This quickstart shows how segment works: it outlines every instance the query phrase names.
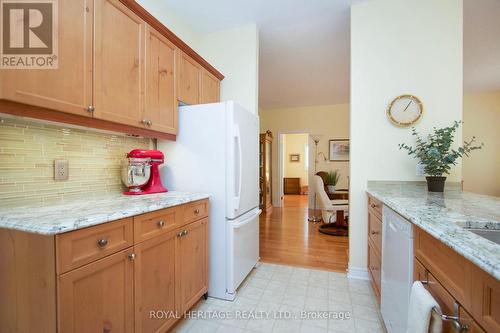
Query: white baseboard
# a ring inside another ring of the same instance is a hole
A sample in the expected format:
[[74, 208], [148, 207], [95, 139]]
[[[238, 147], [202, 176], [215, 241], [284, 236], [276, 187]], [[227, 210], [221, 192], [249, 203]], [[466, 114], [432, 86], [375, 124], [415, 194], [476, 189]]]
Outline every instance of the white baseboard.
[[351, 279], [366, 280], [370, 280], [369, 274], [367, 268], [359, 267], [353, 267], [351, 266], [348, 268], [347, 277]]

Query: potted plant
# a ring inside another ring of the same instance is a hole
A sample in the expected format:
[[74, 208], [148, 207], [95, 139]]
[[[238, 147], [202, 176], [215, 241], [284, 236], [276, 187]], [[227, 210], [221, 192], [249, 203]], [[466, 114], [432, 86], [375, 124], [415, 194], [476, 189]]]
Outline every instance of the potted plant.
[[412, 128], [412, 135], [416, 137], [416, 146], [414, 148], [405, 144], [399, 144], [399, 148], [407, 150], [409, 155], [419, 159], [424, 168], [429, 192], [443, 192], [446, 178], [443, 174], [449, 174], [452, 165], [456, 165], [458, 159], [465, 155], [467, 157], [472, 150], [481, 149], [484, 144], [476, 145], [476, 136], [468, 141], [464, 141], [463, 145], [457, 148], [456, 150], [451, 148], [456, 130], [460, 127], [461, 121], [455, 121], [453, 125], [451, 126], [438, 129], [434, 127], [432, 133], [428, 135], [425, 142], [417, 132], [415, 128]]
[[336, 184], [337, 184], [340, 177], [340, 174], [337, 169], [333, 171], [329, 171], [326, 176], [326, 182], [325, 182], [327, 186], [328, 192], [333, 193], [335, 190]]

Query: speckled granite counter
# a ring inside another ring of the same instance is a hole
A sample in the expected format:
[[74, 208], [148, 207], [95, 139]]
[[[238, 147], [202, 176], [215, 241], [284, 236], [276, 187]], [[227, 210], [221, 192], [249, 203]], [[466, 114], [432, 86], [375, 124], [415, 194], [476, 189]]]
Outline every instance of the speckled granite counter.
[[120, 219], [199, 200], [209, 198], [207, 194], [180, 192], [169, 192], [159, 194], [132, 196], [127, 196], [119, 194], [98, 198], [69, 202], [43, 207], [32, 207], [0, 208], [0, 228], [6, 228], [48, 235], [53, 235]]
[[498, 279], [500, 279], [500, 245], [494, 243], [471, 232], [466, 228], [500, 229], [500, 198], [475, 194], [466, 192], [461, 192], [458, 186], [451, 186], [446, 188], [444, 194], [434, 193], [427, 193], [426, 182], [369, 182], [367, 192], [410, 221], [444, 243], [475, 264]]

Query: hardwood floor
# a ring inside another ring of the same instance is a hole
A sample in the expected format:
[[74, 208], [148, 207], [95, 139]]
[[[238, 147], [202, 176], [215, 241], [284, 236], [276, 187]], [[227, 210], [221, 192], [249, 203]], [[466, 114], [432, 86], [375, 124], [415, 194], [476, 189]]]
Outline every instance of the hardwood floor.
[[318, 233], [319, 222], [315, 224], [307, 221], [308, 215], [307, 195], [286, 195], [282, 207], [274, 207], [270, 213], [260, 215], [260, 253], [261, 261], [337, 271], [346, 272], [348, 261], [348, 237], [336, 237]]

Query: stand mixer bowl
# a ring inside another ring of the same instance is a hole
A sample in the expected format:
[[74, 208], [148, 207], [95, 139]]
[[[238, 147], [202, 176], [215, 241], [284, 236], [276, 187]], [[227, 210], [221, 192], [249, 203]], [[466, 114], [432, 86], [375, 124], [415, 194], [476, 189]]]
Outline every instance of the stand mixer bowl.
[[142, 187], [147, 184], [150, 178], [151, 174], [151, 158], [128, 158], [123, 161], [122, 170], [122, 183], [129, 188], [130, 192], [140, 192]]

